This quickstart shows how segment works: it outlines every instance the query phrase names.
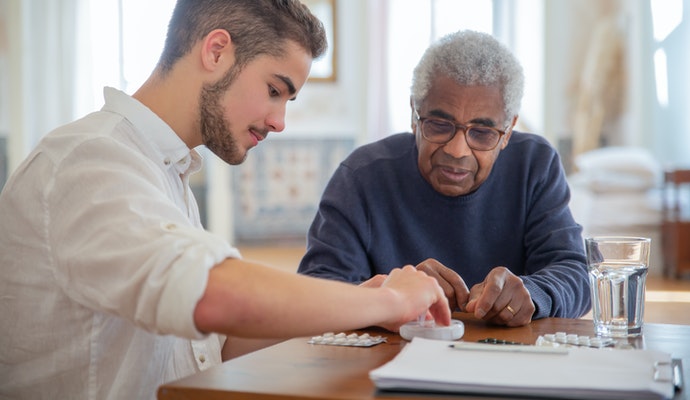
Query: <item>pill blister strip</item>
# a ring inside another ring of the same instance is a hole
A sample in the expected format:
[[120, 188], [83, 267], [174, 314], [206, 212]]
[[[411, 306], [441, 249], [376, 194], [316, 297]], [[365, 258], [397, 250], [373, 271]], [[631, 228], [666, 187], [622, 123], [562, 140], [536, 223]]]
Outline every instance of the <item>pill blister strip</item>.
[[535, 343], [536, 346], [545, 346], [556, 347], [560, 346], [573, 347], [584, 347], [599, 348], [615, 346], [616, 342], [613, 339], [609, 338], [583, 336], [574, 334], [569, 334], [565, 332], [557, 332], [554, 334], [546, 334], [542, 336], [539, 336]]
[[525, 345], [524, 343], [520, 342], [506, 340], [502, 339], [492, 338], [486, 338], [484, 339], [478, 340], [479, 343], [494, 344], [503, 345]]
[[355, 333], [347, 334], [342, 332], [337, 334], [329, 332], [322, 335], [313, 337], [307, 342], [311, 344], [330, 345], [344, 346], [363, 347], [370, 347], [383, 342], [386, 342], [386, 337], [380, 336], [372, 336], [367, 333], [359, 335]]

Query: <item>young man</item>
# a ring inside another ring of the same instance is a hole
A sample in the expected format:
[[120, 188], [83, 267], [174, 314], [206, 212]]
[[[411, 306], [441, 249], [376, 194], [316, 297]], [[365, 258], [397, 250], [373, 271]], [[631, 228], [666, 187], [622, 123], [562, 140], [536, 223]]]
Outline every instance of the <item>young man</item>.
[[444, 37], [427, 50], [414, 72], [411, 98], [412, 132], [394, 135], [356, 150], [337, 169], [324, 192], [319, 209], [308, 235], [307, 252], [299, 267], [300, 273], [375, 287], [394, 266], [409, 263], [437, 278], [452, 306], [496, 324], [519, 326], [541, 317], [581, 317], [590, 307], [589, 286], [580, 226], [574, 221], [569, 210], [569, 191], [558, 155], [543, 137], [514, 131], [523, 91], [523, 70], [513, 55], [489, 34], [462, 31]]
[[322, 25], [301, 3], [291, 0], [180, 0], [175, 7], [161, 60], [146, 83], [132, 96], [106, 87], [104, 109], [49, 133], [12, 176], [0, 196], [0, 313], [0, 398], [153, 399], [159, 385], [220, 363], [225, 336], [284, 338], [381, 324], [393, 329], [427, 311], [442, 325], [450, 322], [448, 303], [436, 281], [410, 266], [395, 271], [380, 289], [364, 288], [287, 273], [241, 260], [238, 251], [201, 227], [196, 203], [188, 185], [189, 176], [200, 168], [201, 160], [194, 148], [203, 144], [229, 164], [242, 163], [248, 152], [271, 132], [283, 131], [286, 102], [294, 99], [307, 79], [312, 60], [322, 54], [326, 45]]

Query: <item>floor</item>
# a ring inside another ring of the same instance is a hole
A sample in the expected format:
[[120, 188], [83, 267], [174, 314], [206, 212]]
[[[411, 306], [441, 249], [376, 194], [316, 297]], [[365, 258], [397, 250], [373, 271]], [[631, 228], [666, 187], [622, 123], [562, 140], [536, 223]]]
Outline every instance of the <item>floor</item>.
[[[656, 276], [649, 276], [647, 280], [647, 286], [644, 321], [651, 323], [662, 323], [690, 325], [690, 280], [674, 280]], [[304, 252], [304, 246], [298, 245], [283, 245], [271, 247], [241, 246], [239, 248], [244, 258], [249, 259], [290, 271], [295, 271]]]

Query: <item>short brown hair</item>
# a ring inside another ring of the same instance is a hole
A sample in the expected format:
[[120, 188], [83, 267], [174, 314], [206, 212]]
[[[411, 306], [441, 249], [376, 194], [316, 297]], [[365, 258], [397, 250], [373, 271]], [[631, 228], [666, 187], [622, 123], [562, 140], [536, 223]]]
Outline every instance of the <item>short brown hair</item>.
[[157, 67], [164, 73], [170, 71], [177, 60], [190, 51], [194, 45], [214, 29], [224, 29], [229, 33], [235, 46], [236, 65], [241, 68], [257, 56], [266, 54], [277, 57], [284, 55], [286, 41], [293, 41], [308, 51], [314, 59], [324, 54], [327, 47], [326, 35], [322, 22], [312, 14], [305, 5], [296, 0], [178, 0], [169, 23], [165, 45]]

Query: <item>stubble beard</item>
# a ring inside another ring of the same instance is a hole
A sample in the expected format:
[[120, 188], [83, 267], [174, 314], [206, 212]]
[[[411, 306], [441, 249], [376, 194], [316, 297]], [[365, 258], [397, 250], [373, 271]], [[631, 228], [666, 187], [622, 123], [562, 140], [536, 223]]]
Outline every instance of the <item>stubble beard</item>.
[[201, 91], [199, 103], [200, 126], [202, 142], [211, 152], [230, 165], [240, 165], [246, 158], [248, 153], [241, 151], [225, 117], [222, 105], [222, 98], [231, 84], [239, 73], [239, 69], [233, 66], [225, 76], [215, 83], [204, 85]]

